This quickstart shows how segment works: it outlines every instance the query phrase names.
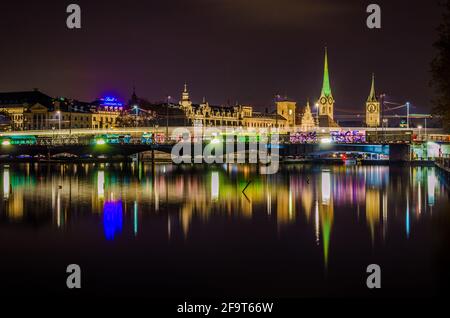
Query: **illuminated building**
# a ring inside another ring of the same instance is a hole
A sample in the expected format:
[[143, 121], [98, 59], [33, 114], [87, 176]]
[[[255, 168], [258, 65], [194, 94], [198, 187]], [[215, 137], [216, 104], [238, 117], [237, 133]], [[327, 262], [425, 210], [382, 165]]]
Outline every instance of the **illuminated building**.
[[24, 127], [24, 112], [29, 108], [35, 106], [48, 106], [51, 104], [52, 98], [41, 92], [36, 89], [32, 91], [12, 92], [0, 93], [0, 112], [7, 117], [10, 121], [10, 126], [11, 130], [22, 130]]
[[35, 130], [85, 128], [112, 128], [116, 127], [118, 117], [123, 109], [122, 103], [111, 97], [107, 97], [88, 103], [70, 99], [62, 98], [52, 98], [35, 89], [35, 91], [18, 92], [0, 93], [0, 111], [5, 117], [9, 118], [11, 130]]
[[366, 125], [369, 127], [378, 127], [380, 124], [380, 104], [377, 99], [375, 92], [375, 79], [373, 74], [372, 76], [372, 81], [370, 93], [367, 100], [366, 105]]
[[316, 126], [316, 124], [310, 108], [309, 100], [308, 100], [301, 117], [300, 125], [300, 129], [303, 131], [308, 131], [313, 130]]
[[202, 103], [198, 104], [193, 104], [190, 99], [186, 84], [185, 84], [179, 104], [180, 109], [184, 112], [187, 119], [187, 124], [192, 125], [199, 124], [203, 126], [220, 126], [243, 127], [249, 127], [260, 128], [293, 126], [295, 122], [295, 102], [284, 100], [276, 100], [276, 106], [277, 108], [276, 113], [263, 113], [254, 111], [252, 106], [245, 105], [225, 106], [217, 106], [211, 105], [204, 98]]

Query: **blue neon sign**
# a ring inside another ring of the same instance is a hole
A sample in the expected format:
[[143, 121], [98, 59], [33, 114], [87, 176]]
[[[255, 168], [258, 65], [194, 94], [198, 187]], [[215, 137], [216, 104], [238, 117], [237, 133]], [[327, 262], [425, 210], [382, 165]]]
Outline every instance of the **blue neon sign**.
[[103, 106], [119, 106], [119, 107], [123, 106], [123, 103], [118, 100], [117, 98], [109, 96], [105, 96], [105, 97], [100, 99], [102, 107]]

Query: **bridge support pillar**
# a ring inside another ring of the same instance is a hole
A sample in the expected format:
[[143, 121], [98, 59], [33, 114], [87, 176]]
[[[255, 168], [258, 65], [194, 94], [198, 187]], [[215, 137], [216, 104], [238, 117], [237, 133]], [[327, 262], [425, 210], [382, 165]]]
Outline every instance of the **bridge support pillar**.
[[410, 161], [410, 145], [406, 144], [392, 144], [390, 145], [389, 146], [389, 160], [392, 161]]

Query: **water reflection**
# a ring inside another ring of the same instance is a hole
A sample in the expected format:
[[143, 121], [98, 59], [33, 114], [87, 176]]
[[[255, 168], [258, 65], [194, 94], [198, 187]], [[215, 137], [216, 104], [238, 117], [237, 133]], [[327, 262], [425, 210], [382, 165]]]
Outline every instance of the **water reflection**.
[[[415, 224], [431, 212], [435, 204], [448, 204], [448, 192], [440, 181], [434, 168], [408, 167], [331, 167], [292, 165], [282, 167], [282, 171], [275, 175], [259, 175], [255, 166], [241, 165], [201, 166], [182, 166], [120, 163], [116, 164], [43, 165], [29, 164], [2, 166], [2, 187], [4, 204], [0, 208], [1, 222], [42, 225], [52, 224], [55, 229], [66, 231], [84, 219], [97, 218], [102, 221], [103, 229], [95, 222], [90, 224], [108, 240], [127, 239], [146, 231], [145, 220], [165, 218], [164, 230], [169, 241], [180, 235], [186, 240], [193, 231], [200, 231], [208, 227], [208, 223], [220, 219], [246, 222], [259, 220], [276, 225], [274, 229], [279, 235], [291, 227], [297, 227], [306, 234], [302, 238], [321, 249], [323, 263], [326, 269], [333, 255], [335, 234], [340, 228], [353, 227], [358, 231], [358, 239], [368, 241], [373, 247], [402, 232], [405, 239], [413, 237]], [[198, 227], [192, 229], [194, 222]]]

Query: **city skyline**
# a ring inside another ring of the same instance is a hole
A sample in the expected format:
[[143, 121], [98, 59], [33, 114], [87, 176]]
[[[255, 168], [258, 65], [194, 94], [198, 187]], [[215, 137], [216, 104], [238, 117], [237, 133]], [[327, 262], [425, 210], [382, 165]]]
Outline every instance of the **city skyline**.
[[[92, 100], [102, 95], [114, 93], [126, 101], [134, 85], [139, 96], [151, 100], [163, 100], [167, 94], [178, 97], [181, 84], [188, 81], [192, 94], [192, 100], [201, 101], [204, 95], [213, 104], [239, 103], [254, 105], [259, 111], [270, 105], [275, 94], [286, 95], [304, 106], [308, 97], [312, 102], [320, 96], [322, 53], [325, 45], [329, 48], [331, 81], [337, 108], [359, 110], [364, 106], [372, 72], [377, 74], [378, 92], [386, 93], [392, 101], [402, 103], [410, 101], [417, 112], [430, 112], [432, 91], [429, 87], [429, 64], [433, 56], [432, 41], [440, 16], [438, 5], [398, 1], [394, 4], [381, 1], [383, 11], [382, 30], [370, 30], [365, 27], [366, 6], [335, 5], [328, 1], [320, 1], [316, 6], [309, 1], [284, 1], [278, 5], [265, 1], [253, 12], [244, 3], [221, 1], [210, 4], [203, 1], [194, 1], [188, 6], [177, 0], [170, 4], [133, 1], [126, 9], [116, 4], [104, 5], [79, 1], [82, 11], [83, 26], [81, 30], [68, 30], [65, 26], [65, 6], [43, 1], [38, 4], [3, 4], [2, 12], [20, 12], [24, 21], [38, 10], [43, 17], [34, 24], [17, 22], [17, 15], [8, 15], [1, 23], [9, 26], [0, 31], [6, 43], [16, 50], [2, 51], [0, 82], [0, 91], [19, 91], [37, 88], [51, 95], [60, 95], [83, 100]], [[26, 46], [34, 49], [32, 55], [20, 53]], [[123, 9], [123, 19], [114, 20]], [[108, 23], [108, 30], [101, 26]], [[165, 20], [174, 22], [166, 25]]]

